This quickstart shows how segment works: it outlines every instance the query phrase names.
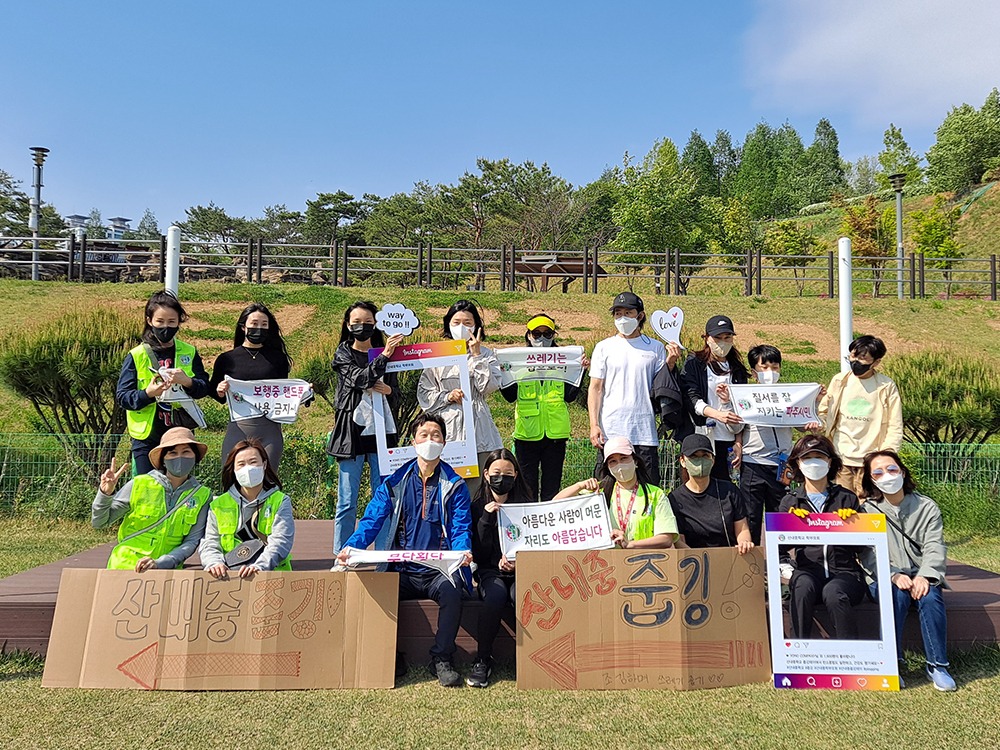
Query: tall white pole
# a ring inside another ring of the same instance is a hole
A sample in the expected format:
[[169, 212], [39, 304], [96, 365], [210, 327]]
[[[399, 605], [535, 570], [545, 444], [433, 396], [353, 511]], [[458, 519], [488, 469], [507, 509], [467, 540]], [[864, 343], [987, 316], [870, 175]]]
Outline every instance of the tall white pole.
[[171, 225], [167, 232], [167, 237], [165, 271], [165, 289], [178, 297], [180, 261], [180, 237], [181, 229], [175, 225]]
[[852, 270], [852, 249], [850, 237], [841, 237], [838, 242], [839, 260], [838, 289], [840, 304], [840, 326], [841, 370], [845, 371], [849, 369], [848, 358], [848, 350], [853, 337], [853, 293]]

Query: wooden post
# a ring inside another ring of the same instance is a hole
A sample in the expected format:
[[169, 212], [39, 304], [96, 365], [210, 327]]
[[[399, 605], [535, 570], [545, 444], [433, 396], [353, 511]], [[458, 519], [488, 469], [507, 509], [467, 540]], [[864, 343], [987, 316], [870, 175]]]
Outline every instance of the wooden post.
[[417, 269], [416, 273], [417, 277], [417, 286], [423, 286], [424, 268], [423, 264], [424, 262], [424, 246], [422, 241], [419, 240], [417, 250]]
[[753, 274], [754, 262], [753, 251], [751, 247], [748, 247], [746, 253], [745, 287], [744, 294], [748, 297], [753, 295]]
[[922, 252], [919, 257], [919, 284], [920, 298], [922, 299], [926, 297], [926, 287], [925, 264], [925, 257]]
[[432, 288], [433, 258], [433, 247], [432, 242], [429, 241], [426, 249], [426, 273], [427, 287]]
[[256, 275], [256, 280], [257, 284], [262, 284], [262, 272], [264, 263], [263, 248], [263, 238], [257, 237], [257, 252]]
[[[79, 266], [80, 282], [85, 282], [85, 274], [88, 240], [88, 239], [85, 233], [81, 241], [81, 249]], [[161, 283], [163, 278], [161, 277]]]
[[339, 240], [335, 239], [334, 238], [332, 248], [332, 269], [331, 278], [333, 286], [339, 286], [340, 284], [339, 272], [340, 260], [340, 251]]
[[758, 246], [756, 250], [756, 294], [761, 297], [762, 294], [762, 248]]
[[346, 287], [349, 285], [348, 279], [349, 265], [349, 241], [345, 238], [343, 245], [343, 261], [341, 269], [341, 286]]
[[500, 247], [500, 270], [499, 274], [500, 278], [500, 291], [506, 291], [507, 248], [506, 244], [502, 243]]
[[991, 287], [990, 297], [991, 301], [997, 301], [997, 257], [994, 253], [990, 259], [990, 265]]
[[835, 262], [834, 254], [831, 250], [828, 254], [828, 297], [832, 300], [835, 296], [835, 282], [834, 284]]
[[675, 296], [681, 296], [681, 285], [680, 280], [681, 276], [680, 267], [680, 249], [678, 247], [674, 249], [674, 292]]
[[916, 254], [911, 251], [909, 269], [909, 276], [910, 298], [911, 300], [916, 298]]

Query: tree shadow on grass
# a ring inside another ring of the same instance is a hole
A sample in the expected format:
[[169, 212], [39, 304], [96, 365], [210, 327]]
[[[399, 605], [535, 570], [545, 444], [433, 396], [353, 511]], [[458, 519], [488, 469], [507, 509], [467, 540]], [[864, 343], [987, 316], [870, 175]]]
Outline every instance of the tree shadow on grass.
[[24, 651], [14, 651], [0, 654], [0, 682], [4, 682], [37, 678], [41, 677], [44, 669], [44, 659], [34, 654]]

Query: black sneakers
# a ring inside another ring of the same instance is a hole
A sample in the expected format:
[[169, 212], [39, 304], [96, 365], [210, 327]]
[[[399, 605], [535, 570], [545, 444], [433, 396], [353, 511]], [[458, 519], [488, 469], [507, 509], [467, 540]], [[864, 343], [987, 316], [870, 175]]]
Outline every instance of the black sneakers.
[[445, 687], [456, 687], [462, 685], [462, 679], [459, 673], [455, 670], [450, 661], [438, 658], [433, 658], [429, 666], [429, 670], [432, 676], [436, 677], [441, 685]]
[[473, 665], [469, 676], [466, 680], [467, 685], [471, 687], [484, 688], [489, 685], [489, 679], [492, 673], [492, 667], [491, 663], [481, 660], [477, 660]]

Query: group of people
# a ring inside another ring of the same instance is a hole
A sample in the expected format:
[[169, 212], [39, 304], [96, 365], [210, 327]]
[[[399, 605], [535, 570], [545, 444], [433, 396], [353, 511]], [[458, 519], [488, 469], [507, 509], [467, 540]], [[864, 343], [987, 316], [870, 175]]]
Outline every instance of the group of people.
[[[781, 352], [770, 344], [752, 347], [745, 362], [734, 344], [735, 326], [725, 314], [708, 319], [701, 347], [682, 360], [682, 347], [646, 336], [644, 302], [632, 292], [617, 294], [609, 310], [615, 333], [597, 343], [588, 361], [590, 440], [598, 453], [593, 477], [562, 488], [562, 475], [576, 386], [554, 380], [516, 382], [502, 388], [499, 360], [487, 345], [483, 313], [473, 301], [459, 300], [444, 314], [442, 337], [467, 342], [470, 393], [463, 392], [458, 366], [423, 370], [416, 390], [420, 412], [407, 434], [417, 456], [387, 477], [380, 471], [370, 410], [362, 410], [363, 400], [382, 395], [394, 414], [400, 397], [397, 378], [386, 368], [402, 336], [385, 337], [376, 326], [376, 306], [360, 300], [346, 309], [332, 366], [337, 375], [334, 424], [326, 450], [339, 463], [334, 553], [345, 564], [351, 549], [455, 550], [465, 553], [462, 569], [451, 576], [414, 563], [399, 564], [401, 598], [432, 598], [439, 606], [439, 620], [429, 667], [443, 686], [463, 684], [453, 662], [463, 600], [474, 595], [482, 600], [477, 636], [478, 652], [465, 683], [487, 687], [493, 670], [493, 647], [504, 610], [514, 599], [514, 561], [501, 554], [496, 510], [505, 503], [542, 502], [600, 490], [608, 502], [614, 543], [621, 548], [734, 547], [742, 555], [760, 544], [763, 512], [885, 513], [890, 522], [890, 559], [898, 638], [911, 603], [916, 601], [923, 627], [928, 674], [938, 689], [954, 689], [945, 651], [944, 548], [940, 510], [919, 492], [898, 454], [902, 438], [901, 402], [895, 383], [878, 370], [887, 349], [879, 338], [863, 335], [850, 345], [849, 369], [820, 391], [819, 421], [804, 426], [805, 435], [793, 444], [792, 429], [744, 424], [734, 410], [729, 387], [751, 381], [773, 386], [781, 374]], [[221, 495], [215, 497], [192, 473], [206, 452], [177, 403], [157, 398], [176, 385], [194, 400], [208, 394], [224, 401], [228, 376], [244, 380], [286, 378], [292, 366], [276, 320], [263, 304], [249, 305], [238, 320], [233, 349], [218, 356], [210, 379], [195, 348], [175, 338], [186, 314], [176, 297], [161, 291], [147, 302], [142, 343], [127, 355], [117, 389], [132, 441], [133, 479], [112, 496], [124, 468], [113, 466], [102, 476], [92, 518], [98, 528], [123, 518], [110, 567], [178, 567], [199, 546], [203, 566], [214, 576], [289, 568], [294, 526], [290, 501], [277, 478], [281, 452], [281, 428], [265, 418], [230, 423], [226, 434]], [[856, 606], [865, 596], [875, 571], [863, 548], [806, 546], [785, 550], [792, 628], [797, 638], [812, 636], [814, 608], [821, 600], [831, 615], [833, 637], [857, 637]], [[474, 437], [480, 476], [464, 480], [441, 457], [447, 439]], [[680, 443], [681, 483], [668, 492], [661, 485], [659, 438], [668, 434]], [[505, 448], [487, 399], [497, 391], [515, 406], [514, 451]], [[526, 321], [525, 345], [556, 347], [556, 320], [542, 313]], [[371, 497], [357, 522], [364, 463], [369, 465]], [[399, 444], [393, 420], [386, 420], [389, 446]], [[474, 425], [465, 425], [463, 399], [470, 399]]]

